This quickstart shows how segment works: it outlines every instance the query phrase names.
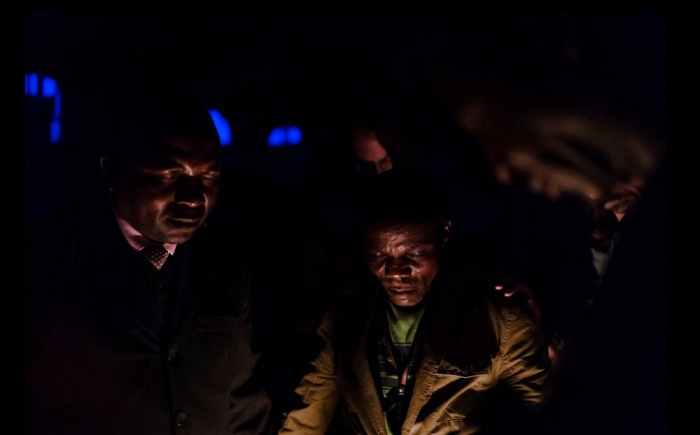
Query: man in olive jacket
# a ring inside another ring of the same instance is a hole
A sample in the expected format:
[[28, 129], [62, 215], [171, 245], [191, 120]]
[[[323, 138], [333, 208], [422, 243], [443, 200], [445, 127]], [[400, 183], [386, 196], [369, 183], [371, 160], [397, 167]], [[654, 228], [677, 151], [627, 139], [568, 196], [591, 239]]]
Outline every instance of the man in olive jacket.
[[363, 245], [367, 266], [378, 280], [377, 290], [345, 301], [339, 308], [329, 310], [318, 330], [325, 346], [312, 362], [312, 369], [304, 376], [296, 390], [300, 400], [298, 407], [287, 414], [279, 433], [324, 434], [332, 426], [337, 433], [376, 434], [525, 433], [548, 395], [550, 362], [545, 341], [525, 301], [516, 297], [507, 298], [487, 285], [459, 274], [459, 263], [450, 261], [446, 252], [452, 222], [446, 218], [438, 184], [425, 175], [410, 169], [396, 169], [380, 175], [368, 187], [363, 216]]

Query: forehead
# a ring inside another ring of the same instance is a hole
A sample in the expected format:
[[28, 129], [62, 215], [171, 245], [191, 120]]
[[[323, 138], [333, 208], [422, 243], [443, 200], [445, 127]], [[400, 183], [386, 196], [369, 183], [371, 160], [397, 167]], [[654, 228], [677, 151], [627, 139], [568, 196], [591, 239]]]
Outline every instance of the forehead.
[[145, 148], [141, 154], [141, 161], [145, 163], [158, 163], [165, 164], [165, 162], [184, 161], [193, 164], [216, 164], [220, 163], [221, 154], [218, 142], [212, 139], [203, 137], [193, 137], [175, 136], [155, 143], [150, 146]]
[[424, 244], [432, 244], [437, 242], [435, 235], [437, 228], [434, 222], [398, 222], [385, 221], [378, 222], [367, 227], [364, 232], [366, 238], [373, 243], [382, 245], [387, 244], [401, 243]]
[[356, 156], [364, 160], [371, 161], [379, 160], [387, 156], [387, 151], [379, 142], [374, 132], [367, 132], [357, 136], [353, 144], [353, 146]]

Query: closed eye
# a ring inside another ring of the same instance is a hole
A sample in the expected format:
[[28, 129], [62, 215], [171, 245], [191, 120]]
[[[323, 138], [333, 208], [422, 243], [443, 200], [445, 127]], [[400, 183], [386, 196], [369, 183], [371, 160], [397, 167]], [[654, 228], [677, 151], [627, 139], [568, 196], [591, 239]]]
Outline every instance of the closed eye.
[[201, 175], [202, 178], [206, 180], [216, 180], [220, 178], [220, 172], [218, 171], [210, 171]]

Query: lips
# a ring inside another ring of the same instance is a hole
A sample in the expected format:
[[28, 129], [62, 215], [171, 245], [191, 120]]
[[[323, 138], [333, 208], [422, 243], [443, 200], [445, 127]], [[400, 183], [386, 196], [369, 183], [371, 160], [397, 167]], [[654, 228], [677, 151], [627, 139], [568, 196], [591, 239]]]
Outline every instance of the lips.
[[385, 289], [395, 292], [405, 292], [413, 290], [413, 288], [409, 287], [401, 287], [389, 286], [385, 286]]
[[383, 287], [387, 290], [398, 293], [410, 292], [416, 290], [417, 284], [399, 283], [383, 283]]
[[417, 293], [413, 291], [400, 291], [386, 290], [387, 295], [394, 303], [401, 304], [401, 301], [410, 301], [415, 299]]
[[197, 226], [201, 223], [203, 216], [198, 214], [197, 216], [184, 216], [180, 215], [168, 217], [167, 220], [170, 224], [177, 226], [186, 227], [192, 227]]
[[170, 218], [169, 217], [168, 222], [177, 226], [197, 226], [199, 223], [199, 219], [179, 218]]
[[383, 287], [387, 294], [393, 298], [401, 299], [405, 299], [410, 297], [418, 291], [415, 287], [399, 286], [401, 287], [393, 286]]
[[200, 223], [204, 216], [204, 210], [201, 208], [192, 209], [186, 208], [188, 209], [178, 209], [168, 215], [167, 221], [176, 225], [189, 226], [194, 226]]
[[399, 290], [385, 289], [388, 296], [394, 303], [399, 305], [403, 305], [412, 301], [416, 299], [417, 292], [409, 290]]

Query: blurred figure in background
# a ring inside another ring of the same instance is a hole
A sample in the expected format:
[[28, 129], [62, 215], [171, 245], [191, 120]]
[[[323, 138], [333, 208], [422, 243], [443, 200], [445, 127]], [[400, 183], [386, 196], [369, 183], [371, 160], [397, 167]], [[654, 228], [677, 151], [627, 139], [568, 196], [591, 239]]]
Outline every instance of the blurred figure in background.
[[374, 129], [362, 127], [357, 127], [352, 133], [352, 145], [353, 153], [357, 161], [355, 168], [356, 172], [366, 175], [378, 175], [393, 168], [393, 161], [386, 149], [380, 142]]
[[668, 433], [667, 291], [666, 82], [666, 13], [581, 13], [546, 17], [566, 30], [555, 34], [534, 30], [541, 16], [520, 14], [525, 32], [509, 31], [499, 46], [489, 46], [489, 64], [462, 44], [459, 48], [472, 65], [487, 66], [468, 71], [453, 64], [437, 72], [436, 88], [456, 121], [477, 137], [483, 147], [495, 176], [503, 183], [522, 183], [534, 192], [560, 202], [574, 195], [584, 202], [593, 199], [614, 208], [619, 186], [632, 186], [639, 197], [633, 210], [627, 211], [615, 231], [598, 290], [578, 336], [571, 342], [559, 386], [552, 397], [543, 430], [553, 434], [623, 433], [652, 434]]
[[621, 223], [625, 215], [634, 211], [640, 198], [640, 188], [631, 183], [619, 183], [614, 186], [609, 194], [600, 199], [592, 199], [586, 202], [586, 210], [588, 229], [590, 235], [591, 251], [599, 283], [608, 266], [608, 260], [621, 233], [625, 223]]

